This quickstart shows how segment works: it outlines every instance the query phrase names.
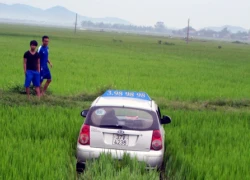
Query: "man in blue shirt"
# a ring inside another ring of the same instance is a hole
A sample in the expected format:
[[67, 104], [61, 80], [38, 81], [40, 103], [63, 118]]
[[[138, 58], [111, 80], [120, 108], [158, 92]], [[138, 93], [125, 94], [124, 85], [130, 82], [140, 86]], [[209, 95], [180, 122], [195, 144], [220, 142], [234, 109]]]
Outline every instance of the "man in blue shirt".
[[[41, 95], [43, 95], [47, 89], [52, 80], [50, 71], [47, 64], [50, 64], [51, 69], [52, 68], [52, 64], [48, 57], [49, 55], [49, 46], [48, 48], [49, 41], [49, 37], [47, 36], [43, 36], [42, 39], [42, 44], [39, 48], [38, 51], [40, 58], [41, 69], [40, 73], [40, 77]], [[47, 80], [42, 90], [42, 84], [44, 79], [48, 79]]]

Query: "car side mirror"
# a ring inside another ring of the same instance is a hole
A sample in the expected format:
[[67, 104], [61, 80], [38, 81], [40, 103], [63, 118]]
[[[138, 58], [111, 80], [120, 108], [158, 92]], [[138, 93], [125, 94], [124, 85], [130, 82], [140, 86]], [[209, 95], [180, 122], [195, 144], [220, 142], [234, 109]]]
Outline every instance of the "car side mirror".
[[171, 123], [171, 118], [168, 116], [163, 115], [163, 118], [161, 120], [161, 124], [167, 124]]
[[82, 117], [86, 117], [89, 110], [87, 109], [88, 110], [83, 110], [81, 113], [81, 115]]

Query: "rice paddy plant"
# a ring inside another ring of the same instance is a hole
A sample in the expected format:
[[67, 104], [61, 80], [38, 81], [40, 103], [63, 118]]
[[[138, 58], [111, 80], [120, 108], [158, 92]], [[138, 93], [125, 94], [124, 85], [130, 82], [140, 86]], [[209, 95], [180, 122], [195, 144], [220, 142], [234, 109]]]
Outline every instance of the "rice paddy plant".
[[142, 162], [138, 162], [136, 158], [132, 158], [127, 154], [124, 155], [123, 159], [119, 160], [113, 159], [111, 155], [112, 154], [101, 154], [99, 159], [90, 161], [86, 163], [86, 169], [83, 175], [81, 175], [79, 179], [96, 180], [102, 180], [100, 179], [109, 180], [113, 179], [117, 180], [122, 179], [140, 180], [149, 179], [158, 180], [159, 178], [159, 174], [160, 173], [155, 170], [146, 170], [146, 164]]
[[[88, 162], [86, 172], [78, 176], [75, 171], [75, 154], [77, 137], [83, 120], [80, 116], [80, 111], [90, 105], [91, 101], [105, 90], [110, 88], [143, 91], [147, 92], [150, 96], [160, 103], [163, 114], [171, 115], [173, 122], [165, 127], [166, 132], [165, 143], [166, 147], [164, 176], [168, 179], [250, 179], [249, 168], [250, 161], [249, 142], [249, 96], [250, 64], [249, 45], [236, 44], [224, 42], [219, 43], [223, 48], [218, 50], [218, 41], [204, 41], [195, 40], [187, 46], [184, 41], [177, 39], [170, 39], [174, 46], [164, 46], [157, 43], [159, 37], [122, 34], [115, 34], [116, 39], [120, 39], [123, 43], [116, 43], [112, 41], [114, 34], [83, 31], [73, 35], [71, 30], [39, 27], [30, 27], [0, 24], [0, 73], [0, 150], [0, 179], [125, 179], [159, 179], [159, 171], [146, 171], [143, 164], [126, 156], [120, 161], [112, 159], [109, 155], [102, 155], [99, 159]], [[54, 66], [51, 70], [53, 80], [49, 88], [49, 94], [38, 101], [34, 96], [30, 101], [26, 100], [23, 87], [24, 77], [22, 66], [22, 55], [29, 47], [29, 40], [34, 39], [38, 40], [45, 34], [49, 35], [51, 40], [50, 47], [50, 58]], [[162, 37], [163, 42], [170, 41]]]
[[248, 132], [250, 127], [249, 118], [250, 120], [250, 113], [221, 112], [207, 111], [184, 111], [177, 110], [167, 112], [172, 115], [173, 121], [171, 126], [166, 126], [166, 152], [167, 156], [166, 161], [166, 173], [170, 179], [248, 179], [250, 176], [249, 170], [250, 166], [250, 146], [247, 142], [250, 137]]

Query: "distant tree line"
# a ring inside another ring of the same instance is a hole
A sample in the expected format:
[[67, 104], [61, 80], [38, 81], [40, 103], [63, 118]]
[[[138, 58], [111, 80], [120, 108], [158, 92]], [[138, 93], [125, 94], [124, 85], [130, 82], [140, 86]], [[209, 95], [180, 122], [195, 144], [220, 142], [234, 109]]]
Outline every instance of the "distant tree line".
[[[210, 29], [202, 29], [198, 31], [191, 27], [189, 28], [190, 36], [195, 37], [200, 37], [217, 38], [231, 39], [238, 40], [250, 40], [250, 31], [248, 32], [242, 32], [240, 31], [236, 33], [232, 33], [227, 29], [229, 28], [225, 28], [220, 31], [214, 31]], [[183, 36], [185, 37], [187, 33], [187, 27], [179, 30], [176, 30], [172, 31], [174, 35]]]
[[[165, 26], [164, 22], [158, 22], [153, 26], [143, 26], [129, 25], [119, 24], [115, 23], [115, 24], [99, 22], [86, 21], [82, 21], [81, 24], [82, 27], [87, 28], [109, 29], [118, 30], [130, 31], [141, 32], [161, 33], [172, 34], [178, 36], [186, 37], [187, 33], [187, 27], [177, 30], [173, 30], [169, 29]], [[219, 32], [208, 29], [195, 30], [193, 27], [189, 27], [189, 33], [191, 37], [197, 37], [218, 38], [230, 39], [241, 40], [250, 40], [250, 29], [249, 32], [242, 32], [232, 33], [227, 29], [229, 28], [225, 28], [220, 31]]]
[[108, 29], [123, 30], [132, 31], [149, 32], [167, 32], [167, 30], [163, 22], [157, 22], [154, 27], [150, 26], [143, 26], [129, 25], [119, 24], [115, 23], [115, 24], [99, 22], [93, 23], [95, 22], [87, 21], [82, 21], [81, 26], [87, 28], [91, 28]]

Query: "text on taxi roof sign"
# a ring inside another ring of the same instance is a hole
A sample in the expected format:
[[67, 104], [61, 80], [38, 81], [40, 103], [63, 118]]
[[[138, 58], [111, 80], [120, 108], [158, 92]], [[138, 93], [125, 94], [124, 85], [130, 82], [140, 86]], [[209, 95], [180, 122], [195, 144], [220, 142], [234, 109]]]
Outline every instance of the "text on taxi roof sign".
[[130, 91], [122, 90], [108, 90], [101, 96], [104, 97], [122, 97], [135, 98], [139, 99], [146, 100], [150, 101], [151, 99], [147, 93], [143, 92]]

